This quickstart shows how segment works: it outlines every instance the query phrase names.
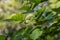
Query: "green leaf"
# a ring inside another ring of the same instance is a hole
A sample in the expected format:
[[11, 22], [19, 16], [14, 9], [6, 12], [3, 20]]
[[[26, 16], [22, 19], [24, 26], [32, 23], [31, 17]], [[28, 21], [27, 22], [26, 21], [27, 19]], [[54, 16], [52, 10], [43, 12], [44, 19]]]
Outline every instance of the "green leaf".
[[53, 40], [53, 37], [48, 35], [47, 38], [47, 40]]
[[5, 40], [5, 36], [1, 35], [0, 36], [0, 40]]
[[31, 31], [32, 28], [30, 26], [29, 28], [27, 27], [25, 28], [23, 28], [14, 33], [11, 40], [22, 40], [24, 38], [31, 39], [29, 38], [30, 36], [29, 35]]
[[56, 12], [60, 12], [60, 7], [59, 8], [51, 9]]
[[47, 7], [42, 7], [41, 9], [37, 11], [38, 13], [36, 15], [36, 21], [38, 21], [40, 19], [46, 8]]
[[25, 17], [25, 15], [23, 14], [17, 14], [13, 16], [12, 16], [11, 20], [20, 21], [24, 21]]
[[51, 13], [46, 17], [44, 17], [48, 20], [53, 19], [54, 15], [55, 14]]
[[35, 29], [30, 36], [31, 39], [35, 40], [41, 36], [43, 32], [44, 31], [40, 31], [40, 29]]
[[30, 6], [27, 5], [25, 5], [23, 6], [18, 10], [30, 10]]
[[25, 36], [23, 36], [24, 32], [24, 28], [22, 29], [21, 29], [13, 34], [13, 36], [11, 40], [23, 40], [21, 39]]
[[32, 2], [36, 3], [40, 3], [42, 1], [40, 0], [29, 0]]

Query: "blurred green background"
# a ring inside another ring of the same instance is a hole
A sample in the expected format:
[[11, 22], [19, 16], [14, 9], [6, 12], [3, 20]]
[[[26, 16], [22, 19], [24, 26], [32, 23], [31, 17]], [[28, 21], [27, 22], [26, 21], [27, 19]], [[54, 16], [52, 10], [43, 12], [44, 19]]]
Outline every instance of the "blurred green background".
[[60, 40], [60, 0], [0, 0], [0, 40]]

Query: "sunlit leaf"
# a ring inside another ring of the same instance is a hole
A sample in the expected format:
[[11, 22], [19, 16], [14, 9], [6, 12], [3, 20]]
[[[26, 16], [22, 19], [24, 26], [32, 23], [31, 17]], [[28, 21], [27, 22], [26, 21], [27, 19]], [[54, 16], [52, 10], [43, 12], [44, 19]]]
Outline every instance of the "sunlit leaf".
[[20, 21], [18, 20], [23, 21], [24, 21], [25, 17], [25, 15], [23, 14], [17, 14], [13, 16], [12, 15], [11, 20]]
[[41, 36], [43, 32], [44, 31], [42, 31], [39, 29], [35, 29], [30, 36], [31, 38], [31, 39], [35, 40]]

